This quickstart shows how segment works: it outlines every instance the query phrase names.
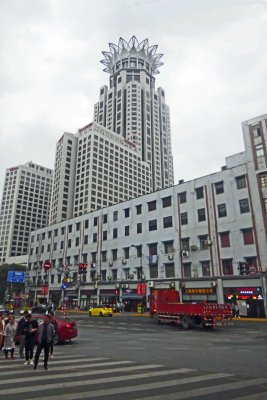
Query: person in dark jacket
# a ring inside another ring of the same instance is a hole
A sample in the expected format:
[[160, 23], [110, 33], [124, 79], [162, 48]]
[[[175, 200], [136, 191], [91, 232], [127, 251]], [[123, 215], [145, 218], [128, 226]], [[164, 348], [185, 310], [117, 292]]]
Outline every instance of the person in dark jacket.
[[25, 332], [24, 330], [27, 319], [28, 312], [26, 309], [23, 313], [23, 317], [19, 320], [17, 327], [16, 337], [17, 336], [21, 337], [20, 338], [19, 349], [19, 355], [21, 359], [24, 359], [24, 355], [25, 339]]
[[38, 327], [38, 323], [36, 319], [33, 319], [32, 315], [29, 313], [26, 318], [27, 320], [24, 327], [25, 339], [25, 357], [26, 361], [25, 361], [24, 365], [33, 365], [33, 353], [35, 341], [35, 339], [37, 335]]
[[40, 354], [43, 348], [44, 350], [44, 369], [48, 370], [48, 362], [49, 352], [50, 346], [54, 336], [55, 332], [53, 324], [50, 321], [51, 316], [49, 315], [45, 315], [44, 317], [44, 321], [39, 325], [38, 330], [38, 344], [34, 360], [34, 369], [36, 370], [37, 368], [40, 355]]

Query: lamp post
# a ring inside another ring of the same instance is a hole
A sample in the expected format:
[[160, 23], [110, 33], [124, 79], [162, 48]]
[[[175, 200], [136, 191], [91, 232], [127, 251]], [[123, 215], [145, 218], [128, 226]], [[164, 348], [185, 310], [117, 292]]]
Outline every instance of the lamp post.
[[[137, 256], [141, 257], [141, 263], [140, 267], [138, 267], [139, 276], [137, 276], [138, 280], [140, 280], [140, 293], [143, 298], [143, 263], [142, 245], [141, 244], [139, 245], [131, 245], [131, 247], [135, 247], [137, 251]], [[143, 312], [144, 305], [143, 303], [143, 299], [142, 297], [141, 306], [141, 310], [139, 311]], [[146, 296], [146, 293], [145, 294]]]

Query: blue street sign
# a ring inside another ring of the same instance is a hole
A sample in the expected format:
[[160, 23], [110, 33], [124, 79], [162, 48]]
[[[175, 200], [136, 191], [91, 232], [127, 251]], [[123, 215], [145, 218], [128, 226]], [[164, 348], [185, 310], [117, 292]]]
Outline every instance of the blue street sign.
[[14, 283], [24, 283], [25, 281], [26, 276], [26, 272], [22, 271], [8, 271], [7, 282]]
[[65, 290], [67, 287], [68, 286], [67, 283], [62, 282], [61, 287], [62, 290]]

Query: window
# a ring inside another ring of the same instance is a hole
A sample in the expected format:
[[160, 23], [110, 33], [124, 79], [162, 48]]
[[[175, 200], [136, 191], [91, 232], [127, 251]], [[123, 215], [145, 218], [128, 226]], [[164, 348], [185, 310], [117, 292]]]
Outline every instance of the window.
[[125, 226], [125, 236], [129, 236], [129, 226]]
[[97, 226], [98, 222], [98, 217], [94, 217], [94, 226]]
[[203, 208], [201, 209], [199, 209], [197, 210], [198, 214], [198, 220], [199, 222], [204, 221], [206, 220], [205, 209]]
[[222, 181], [218, 182], [214, 184], [215, 188], [216, 195], [217, 194], [225, 193], [224, 192], [224, 183], [225, 182]]
[[200, 187], [195, 189], [196, 194], [196, 198], [199, 199], [203, 198], [204, 196], [203, 187]]
[[142, 233], [142, 223], [137, 223], [137, 234], [138, 234]]
[[190, 238], [182, 238], [181, 241], [181, 250], [186, 250], [187, 252], [190, 248]]
[[72, 231], [72, 225], [69, 225], [68, 228], [68, 232], [71, 233]]
[[170, 207], [172, 204], [172, 198], [171, 196], [167, 196], [169, 197], [162, 198], [162, 206], [163, 208]]
[[211, 275], [210, 266], [210, 261], [201, 261], [202, 273], [203, 278], [205, 276], [209, 276]]
[[200, 235], [199, 238], [200, 250], [204, 250], [208, 249], [208, 235]]
[[79, 237], [76, 237], [75, 242], [75, 246], [79, 246]]
[[267, 187], [267, 175], [261, 175], [260, 177], [261, 187]]
[[264, 156], [264, 152], [263, 145], [261, 144], [257, 145], [255, 147], [256, 152], [256, 156], [259, 157]]
[[138, 215], [142, 214], [142, 205], [140, 204], [141, 205], [137, 205], [136, 208], [136, 214]]
[[116, 239], [118, 236], [118, 230], [119, 229], [115, 228], [113, 230], [113, 239]]
[[229, 232], [222, 232], [218, 234], [220, 235], [221, 246], [222, 248], [229, 247], [230, 247], [230, 243]]
[[158, 278], [158, 266], [157, 264], [155, 265], [150, 265], [149, 268], [150, 278]]
[[113, 214], [113, 221], [117, 221], [118, 219], [118, 211], [114, 211]]
[[243, 200], [239, 200], [240, 212], [241, 214], [246, 213], [248, 213], [250, 211], [248, 199], [241, 199]]
[[166, 278], [170, 278], [175, 277], [175, 272], [174, 263], [167, 263], [169, 264], [165, 264], [165, 274]]
[[226, 275], [233, 275], [233, 270], [232, 259], [224, 259], [222, 260], [222, 264], [223, 274]]
[[117, 249], [112, 249], [112, 257], [113, 261], [116, 261], [117, 259]]
[[185, 203], [186, 203], [187, 199], [186, 201], [186, 192], [183, 192], [178, 195], [179, 196], [179, 200], [180, 204]]
[[191, 277], [191, 263], [183, 263], [183, 271], [184, 277]]
[[236, 179], [236, 183], [237, 189], [239, 189], [246, 188], [247, 184], [246, 186], [246, 176], [244, 175], [234, 178]]
[[186, 212], [182, 213], [181, 212], [180, 218], [181, 216], [181, 225], [187, 225], [188, 223], [188, 213]]
[[107, 231], [103, 231], [103, 241], [107, 240]]
[[252, 127], [252, 133], [254, 138], [256, 138], [262, 135], [261, 134], [260, 126], [259, 125], [257, 126]]
[[157, 243], [150, 243], [152, 244], [148, 244], [149, 252], [149, 256], [157, 255]]
[[96, 243], [97, 241], [97, 233], [93, 233], [93, 243]]
[[167, 242], [163, 242], [164, 246], [164, 253], [166, 254], [170, 254], [174, 253], [173, 242], [174, 241], [165, 241]]
[[125, 218], [128, 218], [130, 215], [130, 208], [126, 208], [125, 210], [124, 208], [124, 212]]
[[227, 215], [226, 204], [220, 204], [217, 206], [218, 214], [218, 218], [226, 217]]
[[243, 241], [244, 245], [249, 245], [254, 244], [254, 241], [253, 232], [252, 228], [247, 228], [249, 229], [244, 229], [242, 230], [243, 236]]
[[103, 217], [103, 222], [104, 224], [107, 223], [107, 219], [108, 215], [106, 214], [104, 214]]
[[147, 203], [148, 207], [148, 211], [152, 211], [156, 210], [156, 200], [152, 201], [151, 201]]
[[123, 247], [124, 255], [124, 259], [129, 259], [129, 252], [130, 248], [129, 247], [125, 247], [124, 249]]
[[80, 222], [76, 223], [76, 231], [79, 231], [80, 227]]
[[150, 220], [149, 223], [149, 231], [152, 231], [157, 230], [157, 221], [156, 219], [154, 220]]
[[163, 220], [163, 226], [164, 228], [168, 228], [173, 226], [172, 220], [172, 216], [167, 216], [169, 217], [164, 217]]

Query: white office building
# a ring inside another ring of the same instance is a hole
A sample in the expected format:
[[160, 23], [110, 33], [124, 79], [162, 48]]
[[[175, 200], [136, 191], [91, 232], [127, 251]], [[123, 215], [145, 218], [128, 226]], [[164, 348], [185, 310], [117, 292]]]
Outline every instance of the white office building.
[[[154, 288], [174, 287], [179, 290], [183, 301], [193, 301], [224, 302], [238, 300], [243, 312], [250, 316], [265, 316], [266, 304], [267, 228], [266, 224], [267, 204], [267, 158], [266, 151], [267, 129], [267, 115], [243, 122], [245, 151], [226, 158], [226, 164], [218, 172], [186, 182], [182, 181], [177, 185], [138, 197], [91, 212], [37, 231], [32, 234], [29, 262], [30, 279], [29, 284], [31, 301], [42, 297], [41, 286], [46, 284], [49, 288], [48, 298], [58, 302], [65, 300], [70, 305], [85, 305], [96, 302], [112, 302], [118, 298], [126, 302], [130, 309], [136, 309], [136, 303], [148, 301], [150, 292]], [[42, 266], [47, 259], [51, 262], [52, 267], [47, 275]], [[87, 273], [79, 275], [79, 267], [81, 263], [87, 265]], [[67, 287], [62, 289], [62, 280], [67, 283]]]
[[48, 222], [51, 196], [52, 178], [52, 170], [29, 161], [25, 164], [9, 168], [6, 171], [0, 213], [0, 265], [10, 259], [28, 254], [29, 238], [31, 232], [42, 227], [47, 226]]
[[140, 43], [133, 36], [128, 43], [120, 38], [118, 46], [110, 44], [111, 53], [103, 52], [106, 59], [102, 61], [106, 66], [105, 71], [110, 73], [110, 89], [106, 85], [100, 89], [100, 101], [95, 105], [94, 122], [78, 130], [77, 134], [64, 133], [57, 145], [50, 220], [50, 225], [82, 214], [173, 185], [173, 161], [172, 157], [169, 109], [165, 102], [165, 94], [162, 88], [155, 89], [155, 76], [158, 72], [157, 68], [163, 64], [159, 61], [162, 55], [156, 53], [157, 46], [149, 46], [147, 39]]

